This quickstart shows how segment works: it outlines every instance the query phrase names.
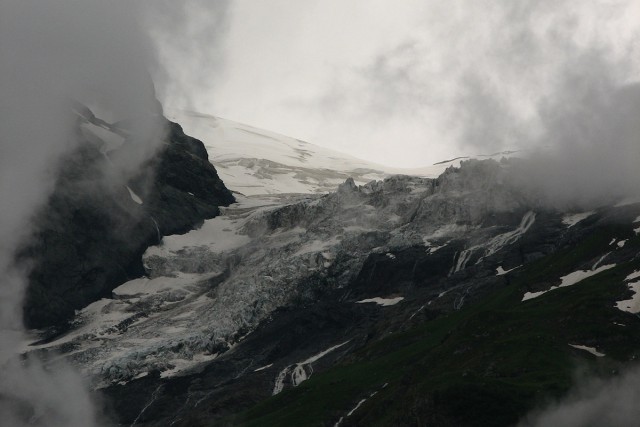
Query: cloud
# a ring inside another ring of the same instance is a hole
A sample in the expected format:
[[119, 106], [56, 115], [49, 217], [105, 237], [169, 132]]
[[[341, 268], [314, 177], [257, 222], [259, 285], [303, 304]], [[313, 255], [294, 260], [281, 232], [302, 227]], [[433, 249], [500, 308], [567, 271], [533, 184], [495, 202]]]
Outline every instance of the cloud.
[[582, 58], [597, 53], [616, 85], [637, 78], [638, 65], [636, 41], [638, 26], [633, 17], [640, 13], [640, 6], [634, 1], [601, 0], [592, 2], [515, 0], [507, 2], [488, 0], [473, 2], [454, 0], [450, 2], [408, 0], [399, 4], [384, 0], [366, 2], [314, 1], [258, 3], [242, 0], [231, 2], [221, 14], [215, 7], [209, 11], [219, 18], [210, 20], [222, 29], [209, 39], [205, 30], [194, 52], [213, 52], [212, 63], [197, 70], [199, 83], [190, 88], [188, 72], [184, 75], [182, 89], [190, 93], [188, 103], [202, 111], [273, 130], [371, 160], [398, 166], [419, 167], [456, 155], [480, 154], [505, 148], [529, 147], [538, 143], [544, 128], [541, 111], [554, 100], [564, 100], [568, 75], [576, 75], [590, 66]]
[[73, 100], [80, 101], [109, 121], [131, 119], [131, 145], [137, 147], [125, 158], [113, 159], [123, 171], [132, 171], [155, 151], [159, 142], [157, 108], [153, 86], [149, 74], [149, 65], [157, 64], [149, 38], [141, 31], [139, 10], [125, 2], [104, 2], [96, 0], [3, 0], [0, 4], [0, 50], [3, 59], [0, 65], [0, 210], [0, 420], [14, 426], [91, 426], [96, 424], [95, 412], [80, 376], [68, 367], [47, 365], [33, 356], [23, 361], [18, 354], [25, 341], [21, 310], [28, 270], [14, 264], [15, 251], [32, 230], [30, 220], [45, 203], [53, 188], [62, 157], [77, 146]]
[[154, 70], [154, 80], [157, 86], [158, 94], [164, 104], [173, 108], [199, 109], [204, 101], [198, 95], [213, 91], [216, 83], [222, 78], [225, 72], [224, 64], [225, 56], [223, 45], [227, 34], [230, 17], [230, 0], [219, 0], [214, 2], [203, 0], [188, 0], [177, 2], [169, 0], [161, 0], [141, 5], [142, 13], [141, 22], [149, 33], [158, 56], [158, 63]]
[[552, 426], [575, 427], [603, 426], [614, 427], [624, 427], [635, 425], [640, 416], [640, 408], [637, 403], [640, 398], [640, 371], [637, 367], [619, 376], [608, 380], [593, 379], [577, 387], [568, 397], [544, 410], [534, 412], [525, 418], [517, 427], [537, 427]]

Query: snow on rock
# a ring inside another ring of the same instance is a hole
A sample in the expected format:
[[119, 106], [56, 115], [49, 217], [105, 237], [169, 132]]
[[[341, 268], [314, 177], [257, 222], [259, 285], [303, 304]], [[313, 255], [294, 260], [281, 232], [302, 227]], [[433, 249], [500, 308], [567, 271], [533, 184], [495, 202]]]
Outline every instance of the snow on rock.
[[142, 199], [129, 187], [128, 186], [126, 187], [129, 193], [132, 200], [136, 203], [140, 205], [144, 204], [143, 203]]
[[569, 214], [564, 215], [562, 219], [563, 224], [567, 225], [568, 229], [583, 220], [587, 218], [595, 213], [594, 211], [588, 211], [590, 212], [586, 212]]
[[601, 272], [615, 267], [617, 264], [609, 264], [600, 267], [594, 270], [579, 270], [571, 273], [567, 275], [561, 277], [561, 283], [558, 287], [564, 287], [571, 286], [587, 278], [595, 275]]
[[363, 299], [365, 300], [358, 301], [355, 303], [375, 303], [381, 306], [392, 306], [397, 304], [404, 299], [404, 297], [386, 298], [374, 297], [376, 298]]
[[348, 343], [350, 341], [347, 341], [329, 348], [301, 362], [285, 367], [278, 375], [275, 380], [274, 387], [272, 395], [276, 395], [282, 391], [286, 380], [289, 376], [291, 384], [295, 387], [312, 376], [313, 372], [313, 368], [312, 364], [323, 357]]
[[[299, 256], [314, 253], [321, 253], [334, 246], [340, 241], [340, 236], [335, 236], [330, 239], [324, 240], [316, 239], [302, 246], [293, 256]], [[304, 232], [304, 229], [299, 231]]]
[[501, 276], [504, 275], [521, 267], [522, 266], [517, 266], [508, 270], [504, 270], [502, 266], [498, 266], [496, 270], [496, 274], [497, 276]]
[[625, 281], [630, 281], [640, 277], [640, 270], [637, 270], [630, 274], [625, 278]]
[[576, 349], [582, 350], [587, 352], [597, 357], [603, 357], [606, 355], [605, 354], [598, 352], [595, 348], [582, 345], [567, 344], [570, 346]]
[[272, 363], [270, 364], [269, 364], [265, 366], [255, 369], [254, 372], [257, 372], [265, 370], [271, 367], [272, 365], [273, 367], [273, 363]]
[[428, 239], [423, 237], [423, 243], [428, 249], [427, 248], [427, 253], [432, 254], [445, 247], [448, 243], [448, 242], [443, 243], [445, 244], [439, 245], [435, 245], [431, 243]]
[[628, 240], [623, 240], [618, 242], [617, 241], [617, 245], [619, 248], [623, 248], [627, 241]]
[[[368, 398], [364, 398], [359, 401], [358, 402], [346, 415], [346, 417], [349, 417], [353, 415], [368, 399]], [[334, 425], [334, 427], [339, 427], [342, 423], [343, 422], [345, 417], [341, 417]], [[371, 398], [377, 394], [377, 391], [375, 391], [369, 395], [369, 397], [370, 399]], [[387, 385], [386, 383], [385, 386]]]
[[616, 307], [622, 311], [623, 311], [635, 314], [640, 313], [640, 281], [635, 282], [628, 283], [629, 289], [634, 293], [630, 300], [626, 300], [616, 302]]
[[599, 260], [595, 262], [591, 269], [592, 270], [593, 270], [597, 269], [599, 265], [603, 262], [606, 257], [611, 254], [611, 252], [607, 252], [598, 259]]
[[574, 285], [584, 280], [601, 272], [615, 267], [617, 264], [608, 264], [600, 267], [594, 270], [579, 270], [571, 273], [560, 278], [561, 284], [557, 286], [553, 286], [547, 290], [536, 292], [526, 292], [521, 301], [525, 301], [536, 298], [548, 292], [562, 287], [566, 287]]
[[195, 354], [191, 357], [185, 358], [174, 358], [170, 359], [169, 367], [161, 373], [161, 378], [169, 378], [177, 375], [197, 365], [201, 365], [210, 362], [218, 357], [218, 354]]
[[[174, 254], [186, 248], [191, 247], [205, 246], [210, 250], [214, 252], [224, 252], [233, 250], [247, 244], [250, 240], [249, 236], [242, 234], [241, 228], [244, 223], [240, 218], [235, 218], [228, 216], [219, 216], [212, 219], [206, 220], [200, 228], [181, 235], [163, 236], [163, 244], [149, 248], [145, 254], [145, 257], [154, 255], [163, 256], [170, 254]], [[235, 210], [243, 209], [244, 206], [240, 203], [234, 206]]]
[[367, 399], [361, 399], [352, 410], [351, 409], [347, 415], [347, 417], [351, 416], [358, 409], [359, 409], [362, 404], [366, 402]]
[[640, 313], [640, 280], [634, 280], [640, 278], [640, 269], [630, 274], [625, 278], [628, 287], [633, 293], [631, 299], [627, 300], [619, 301], [616, 303], [616, 307], [621, 310], [627, 312], [635, 314]]
[[[636, 235], [640, 234], [640, 227], [638, 227], [634, 229], [634, 231]], [[633, 222], [633, 224], [640, 223], [640, 216], [638, 216]]]
[[206, 280], [220, 274], [219, 272], [202, 275], [183, 273], [177, 273], [175, 277], [171, 277], [161, 276], [150, 279], [145, 277], [132, 280], [127, 282], [112, 291], [115, 297], [131, 297], [141, 295], [148, 295], [169, 292], [174, 292], [174, 298], [183, 298], [187, 294], [185, 287], [200, 280]]

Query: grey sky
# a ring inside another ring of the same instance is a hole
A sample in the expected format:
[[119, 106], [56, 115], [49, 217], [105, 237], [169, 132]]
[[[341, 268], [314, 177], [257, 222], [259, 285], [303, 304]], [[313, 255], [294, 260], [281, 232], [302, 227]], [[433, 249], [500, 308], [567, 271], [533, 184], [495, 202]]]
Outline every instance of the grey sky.
[[545, 131], [540, 113], [559, 99], [566, 100], [566, 90], [584, 90], [584, 85], [573, 85], [568, 77], [591, 73], [585, 54], [606, 67], [606, 76], [616, 84], [638, 80], [635, 40], [640, 24], [640, 4], [635, 1], [502, 1], [366, 0], [304, 0], [293, 2], [287, 0], [206, 2], [189, 0], [180, 17], [157, 29], [157, 34], [170, 34], [162, 38], [166, 85], [160, 85], [167, 104], [225, 117], [344, 151], [362, 158], [395, 166], [418, 167], [453, 156], [529, 146]]

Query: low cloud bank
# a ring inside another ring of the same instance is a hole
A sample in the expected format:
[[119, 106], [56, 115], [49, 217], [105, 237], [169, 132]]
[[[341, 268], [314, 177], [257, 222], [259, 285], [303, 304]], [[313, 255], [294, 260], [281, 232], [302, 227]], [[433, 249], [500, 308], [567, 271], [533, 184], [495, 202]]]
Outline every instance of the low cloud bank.
[[577, 387], [567, 398], [543, 410], [537, 411], [531, 414], [517, 426], [520, 427], [547, 427], [551, 426], [574, 427], [594, 427], [598, 426], [617, 427], [625, 427], [636, 425], [640, 416], [640, 407], [637, 403], [640, 399], [640, 369], [636, 367], [621, 375], [610, 380], [592, 380], [587, 383]]
[[0, 207], [0, 418], [3, 424], [14, 426], [89, 427], [97, 425], [96, 411], [81, 376], [68, 366], [41, 360], [34, 356], [23, 358], [19, 355], [26, 341], [22, 318], [22, 304], [29, 271], [14, 264], [15, 252], [32, 230], [31, 218], [44, 205], [53, 190], [61, 159], [80, 144], [76, 130], [77, 116], [72, 107], [77, 100], [108, 121], [129, 120], [131, 150], [126, 157], [112, 159], [122, 171], [133, 171], [156, 150], [159, 142], [157, 106], [148, 68], [157, 64], [150, 41], [140, 25], [138, 9], [126, 2], [105, 2], [97, 0], [53, 0], [41, 1], [3, 0], [0, 4], [0, 51], [3, 59], [0, 63]]

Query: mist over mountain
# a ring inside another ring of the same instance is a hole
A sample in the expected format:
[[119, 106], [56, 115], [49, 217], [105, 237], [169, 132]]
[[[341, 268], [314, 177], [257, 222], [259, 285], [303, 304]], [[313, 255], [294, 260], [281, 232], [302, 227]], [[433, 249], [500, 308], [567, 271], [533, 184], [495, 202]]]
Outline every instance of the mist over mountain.
[[[0, 4], [0, 327], [0, 424], [15, 426], [216, 425], [451, 426], [634, 425], [637, 415], [640, 291], [640, 129], [636, 119], [640, 110], [633, 4], [626, 2], [540, 4], [535, 2], [406, 2], [392, 10], [381, 0], [362, 6], [332, 3], [256, 5], [243, 1], [102, 3], [91, 0], [53, 0], [42, 3], [8, 0]], [[218, 114], [256, 118], [256, 123], [219, 118]], [[385, 166], [405, 158], [411, 169]], [[342, 153], [359, 151], [367, 160]]]
[[[109, 5], [93, 1], [53, 1], [40, 4], [8, 0], [0, 4], [0, 49], [3, 59], [0, 69], [0, 127], [1, 131], [0, 180], [1, 205], [0, 210], [0, 270], [2, 295], [0, 321], [2, 347], [0, 401], [3, 422], [13, 425], [91, 426], [95, 424], [95, 414], [83, 380], [65, 365], [49, 369], [36, 356], [21, 360], [18, 352], [24, 339], [22, 306], [30, 272], [29, 265], [14, 263], [15, 254], [34, 230], [32, 219], [43, 208], [56, 185], [59, 167], [69, 167], [71, 154], [84, 149], [77, 124], [82, 112], [74, 108], [77, 102], [92, 106], [111, 122], [127, 119], [126, 133], [121, 137], [129, 142], [126, 155], [111, 157], [107, 167], [96, 166], [94, 173], [105, 178], [101, 189], [113, 185], [120, 185], [139, 171], [140, 165], [149, 160], [160, 146], [165, 127], [159, 116], [159, 107], [148, 70], [151, 63], [149, 38], [140, 29], [130, 7], [123, 4]], [[78, 155], [76, 161], [86, 161], [86, 152]]]

